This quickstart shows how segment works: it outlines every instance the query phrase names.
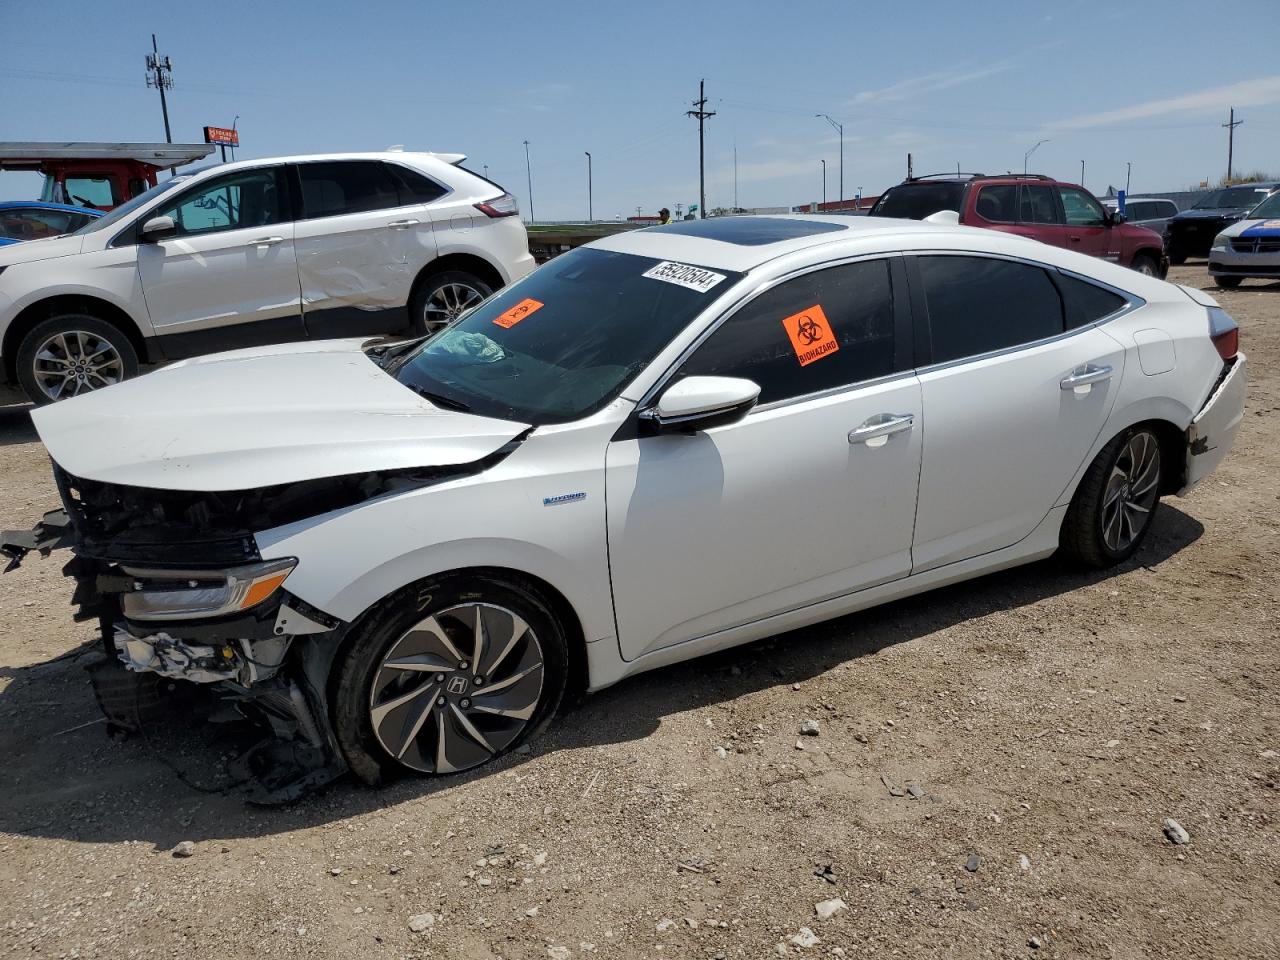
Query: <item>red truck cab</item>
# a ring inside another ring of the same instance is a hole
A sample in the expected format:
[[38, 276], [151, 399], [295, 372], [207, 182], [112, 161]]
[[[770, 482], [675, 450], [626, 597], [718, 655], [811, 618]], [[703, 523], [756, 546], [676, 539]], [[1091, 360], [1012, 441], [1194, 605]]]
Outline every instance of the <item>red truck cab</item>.
[[0, 142], [0, 170], [18, 170], [40, 172], [45, 178], [40, 200], [80, 206], [101, 211], [108, 211], [156, 185], [158, 171], [181, 166], [212, 154], [214, 147], [206, 144], [173, 144], [72, 142], [45, 143], [35, 142]]
[[1164, 255], [1162, 238], [1152, 230], [1125, 223], [1122, 216], [1107, 211], [1093, 195], [1080, 186], [1039, 175], [948, 174], [910, 179], [885, 191], [868, 215], [920, 219], [947, 209], [956, 213], [961, 224], [1012, 233], [1115, 262], [1147, 274], [1164, 277], [1169, 263]]

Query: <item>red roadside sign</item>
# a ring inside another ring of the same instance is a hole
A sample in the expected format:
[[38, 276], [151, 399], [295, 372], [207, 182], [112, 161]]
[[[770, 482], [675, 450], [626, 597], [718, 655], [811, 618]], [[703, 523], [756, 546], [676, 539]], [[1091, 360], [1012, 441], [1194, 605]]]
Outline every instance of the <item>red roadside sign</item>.
[[238, 130], [213, 126], [204, 126], [205, 143], [227, 146], [239, 146]]

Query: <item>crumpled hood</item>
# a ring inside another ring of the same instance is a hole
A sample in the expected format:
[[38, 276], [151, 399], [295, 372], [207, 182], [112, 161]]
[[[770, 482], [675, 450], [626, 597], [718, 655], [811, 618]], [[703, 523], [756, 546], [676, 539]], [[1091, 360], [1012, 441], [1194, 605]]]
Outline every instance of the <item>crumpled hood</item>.
[[77, 254], [81, 252], [85, 237], [72, 234], [41, 239], [29, 240], [0, 247], [0, 265], [4, 267]]
[[526, 430], [528, 425], [441, 409], [424, 400], [382, 372], [360, 349], [362, 339], [279, 345], [224, 353], [185, 361], [105, 389], [40, 408], [32, 414], [38, 433], [55, 462], [74, 476], [110, 483], [171, 490], [228, 491], [383, 470], [466, 464], [489, 455]]

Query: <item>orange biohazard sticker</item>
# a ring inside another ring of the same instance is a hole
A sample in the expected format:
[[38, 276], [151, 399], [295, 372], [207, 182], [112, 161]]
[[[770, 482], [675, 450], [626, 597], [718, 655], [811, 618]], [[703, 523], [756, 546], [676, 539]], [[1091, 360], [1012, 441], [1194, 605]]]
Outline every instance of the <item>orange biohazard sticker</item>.
[[815, 305], [783, 319], [782, 322], [801, 366], [805, 366], [838, 351], [839, 347], [821, 305]]
[[531, 298], [526, 298], [512, 308], [495, 318], [493, 322], [503, 328], [511, 328], [545, 305], [541, 302]]

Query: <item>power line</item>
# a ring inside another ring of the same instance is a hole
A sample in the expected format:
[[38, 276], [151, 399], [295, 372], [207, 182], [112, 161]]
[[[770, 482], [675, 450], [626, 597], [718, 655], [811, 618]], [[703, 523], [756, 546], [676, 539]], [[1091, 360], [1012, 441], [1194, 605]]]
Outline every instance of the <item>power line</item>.
[[705, 155], [704, 132], [705, 121], [716, 115], [716, 111], [709, 111], [705, 109], [707, 101], [705, 94], [705, 80], [700, 80], [699, 97], [693, 104], [697, 109], [686, 111], [687, 115], [698, 119], [699, 139], [699, 174], [700, 190], [699, 219], [705, 219], [706, 215], [705, 184]]

